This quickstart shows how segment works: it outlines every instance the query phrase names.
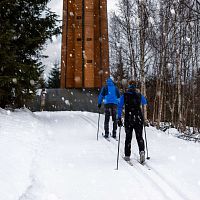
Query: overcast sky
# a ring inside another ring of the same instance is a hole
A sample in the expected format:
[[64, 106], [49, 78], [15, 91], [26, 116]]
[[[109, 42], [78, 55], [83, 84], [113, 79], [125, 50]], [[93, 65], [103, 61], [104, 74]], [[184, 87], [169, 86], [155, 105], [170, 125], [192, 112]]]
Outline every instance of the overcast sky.
[[[45, 69], [45, 73], [44, 78], [46, 79], [50, 70], [53, 66], [57, 59], [60, 63], [61, 53], [61, 36], [58, 37], [57, 38], [55, 37], [53, 38], [53, 42], [49, 44], [46, 46], [46, 50], [44, 52], [45, 55], [49, 56], [49, 58], [44, 59], [43, 62], [47, 68]], [[62, 20], [62, 16], [63, 0], [51, 0], [51, 3], [50, 1], [49, 6], [53, 12], [55, 12], [59, 15], [61, 20]], [[107, 0], [108, 9], [108, 13], [109, 12], [114, 9], [116, 1], [116, 0]]]

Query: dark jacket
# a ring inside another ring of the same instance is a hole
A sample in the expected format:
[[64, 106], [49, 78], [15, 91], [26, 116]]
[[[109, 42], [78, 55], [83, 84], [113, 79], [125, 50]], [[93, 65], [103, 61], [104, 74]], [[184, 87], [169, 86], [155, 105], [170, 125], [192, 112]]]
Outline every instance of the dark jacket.
[[126, 92], [121, 96], [118, 108], [118, 118], [121, 118], [122, 112], [124, 106], [125, 104], [125, 116], [131, 113], [133, 114], [131, 115], [136, 115], [140, 116], [142, 115], [140, 106], [142, 105], [146, 105], [147, 103], [147, 101], [145, 97], [141, 94], [137, 92], [136, 91], [135, 89], [131, 88], [129, 88], [127, 92]]

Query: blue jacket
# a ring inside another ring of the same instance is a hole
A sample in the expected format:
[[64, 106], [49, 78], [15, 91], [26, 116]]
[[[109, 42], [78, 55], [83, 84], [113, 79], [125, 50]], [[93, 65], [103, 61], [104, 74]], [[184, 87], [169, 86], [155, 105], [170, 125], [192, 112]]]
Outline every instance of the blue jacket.
[[118, 105], [120, 96], [119, 90], [118, 89], [114, 84], [111, 78], [108, 78], [106, 81], [106, 86], [102, 87], [101, 91], [98, 97], [98, 104], [101, 104], [104, 99], [104, 104], [114, 104]]
[[[118, 107], [118, 118], [121, 118], [122, 112], [124, 105], [124, 95], [123, 94], [120, 98], [120, 101]], [[147, 104], [147, 100], [142, 94], [141, 96], [141, 105], [146, 105]], [[130, 91], [127, 93], [132, 93]]]

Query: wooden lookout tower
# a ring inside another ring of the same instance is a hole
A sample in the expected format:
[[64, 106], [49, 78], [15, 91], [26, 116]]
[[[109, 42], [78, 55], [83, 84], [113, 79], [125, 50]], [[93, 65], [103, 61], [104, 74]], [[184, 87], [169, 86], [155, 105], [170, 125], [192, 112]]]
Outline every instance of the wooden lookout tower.
[[63, 18], [62, 41], [61, 64], [61, 88], [99, 88], [104, 84], [106, 79], [110, 74], [109, 69], [109, 59], [108, 36], [107, 6], [107, 0], [63, 0]]

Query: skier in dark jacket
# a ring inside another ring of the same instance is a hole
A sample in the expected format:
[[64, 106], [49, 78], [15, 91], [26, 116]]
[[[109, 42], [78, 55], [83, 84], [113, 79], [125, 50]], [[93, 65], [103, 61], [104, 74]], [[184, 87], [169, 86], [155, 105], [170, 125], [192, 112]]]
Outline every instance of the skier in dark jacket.
[[145, 150], [143, 137], [142, 132], [143, 134], [143, 127], [144, 121], [143, 114], [141, 109], [141, 105], [143, 106], [147, 104], [147, 101], [145, 97], [141, 94], [136, 91], [136, 82], [134, 81], [129, 81], [128, 91], [126, 92], [121, 96], [118, 108], [118, 126], [122, 126], [123, 124], [121, 119], [122, 111], [125, 104], [125, 116], [124, 123], [126, 135], [125, 142], [125, 155], [124, 159], [128, 161], [130, 160], [131, 150], [131, 144], [133, 129], [135, 130], [136, 139], [138, 144], [140, 157], [140, 161], [142, 164], [145, 160]]
[[98, 97], [98, 106], [99, 110], [101, 107], [102, 101], [104, 102], [105, 116], [104, 127], [105, 133], [104, 137], [107, 138], [109, 137], [109, 125], [110, 115], [112, 115], [113, 126], [112, 135], [113, 138], [116, 138], [117, 122], [117, 116], [116, 118], [117, 112], [117, 106], [119, 102], [120, 94], [118, 89], [113, 82], [111, 78], [108, 78], [106, 81], [106, 86], [102, 87], [101, 91]]

